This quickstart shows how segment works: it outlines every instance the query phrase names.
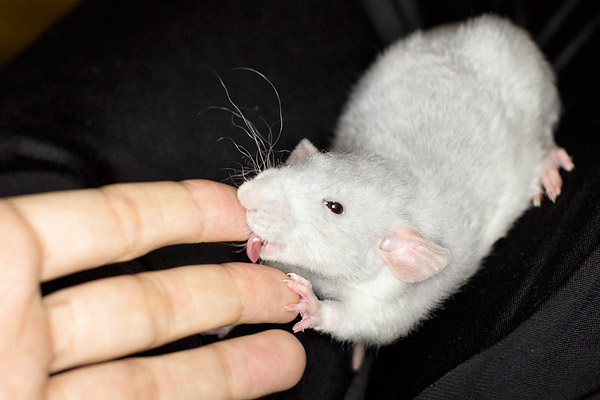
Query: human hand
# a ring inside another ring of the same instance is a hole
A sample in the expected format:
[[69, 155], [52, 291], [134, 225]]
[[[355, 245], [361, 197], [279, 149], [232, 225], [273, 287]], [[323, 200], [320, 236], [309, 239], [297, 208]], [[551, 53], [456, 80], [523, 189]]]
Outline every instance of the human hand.
[[287, 276], [274, 268], [240, 263], [183, 267], [103, 279], [61, 290], [44, 297], [40, 296], [40, 282], [95, 266], [132, 259], [165, 245], [206, 241], [242, 240], [249, 236], [243, 210], [237, 201], [235, 189], [215, 182], [194, 180], [179, 183], [169, 182], [112, 185], [99, 189], [59, 192], [11, 198], [0, 201], [0, 399], [76, 399], [251, 398], [292, 387], [300, 378], [305, 366], [305, 354], [299, 342], [288, 332], [274, 330], [212, 344], [195, 349], [155, 357], [117, 358], [224, 325], [265, 322], [284, 323], [295, 318], [283, 307], [299, 300], [282, 282]]

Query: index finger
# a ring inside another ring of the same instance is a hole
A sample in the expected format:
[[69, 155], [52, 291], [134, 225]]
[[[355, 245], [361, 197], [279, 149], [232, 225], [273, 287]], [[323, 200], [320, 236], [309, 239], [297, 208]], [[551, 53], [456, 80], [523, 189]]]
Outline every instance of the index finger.
[[244, 211], [237, 200], [236, 189], [225, 184], [204, 180], [190, 180], [181, 182], [133, 183], [110, 185], [102, 188], [48, 193], [11, 198], [6, 200], [24, 225], [28, 226], [40, 249], [41, 257], [42, 281], [90, 267], [128, 260], [144, 254], [154, 249], [172, 244], [242, 240], [248, 238], [249, 232], [246, 224]]

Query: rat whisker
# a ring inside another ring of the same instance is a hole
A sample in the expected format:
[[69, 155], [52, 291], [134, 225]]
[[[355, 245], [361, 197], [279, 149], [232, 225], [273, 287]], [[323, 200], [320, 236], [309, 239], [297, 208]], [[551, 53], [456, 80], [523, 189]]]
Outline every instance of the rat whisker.
[[[278, 107], [279, 120], [270, 125], [265, 120], [265, 123], [268, 127], [269, 134], [266, 142], [269, 146], [268, 147], [264, 146], [263, 149], [266, 153], [269, 161], [266, 168], [270, 168], [275, 166], [274, 148], [280, 139], [283, 132], [284, 121], [283, 118], [282, 102], [278, 91], [272, 81], [266, 77], [263, 73], [252, 68], [244, 67], [240, 67], [233, 70], [245, 70], [256, 74], [268, 83], [272, 89], [277, 99]], [[273, 138], [272, 129], [276, 124], [279, 124], [279, 129], [275, 138]]]
[[[242, 159], [246, 161], [249, 165], [250, 163], [251, 171], [259, 172], [260, 170], [258, 165], [256, 161], [250, 152], [243, 146], [236, 143], [232, 138], [228, 137], [223, 137], [218, 139], [218, 141], [225, 139], [230, 140], [236, 148], [239, 153], [242, 154]], [[246, 172], [244, 165], [240, 163], [240, 170], [243, 181], [247, 180], [246, 176], [251, 172]]]
[[[265, 140], [258, 132], [255, 126], [252, 124], [244, 126], [236, 122], [235, 118], [237, 117], [243, 121], [245, 119], [237, 112], [229, 108], [220, 106], [213, 106], [208, 108], [230, 112], [231, 116], [231, 124], [245, 132], [246, 135], [254, 141], [258, 149], [256, 157], [252, 156], [248, 150], [241, 153], [252, 162], [253, 166], [257, 173], [265, 169], [264, 157], [263, 153], [267, 153], [267, 145], [265, 144]], [[230, 138], [229, 139], [237, 146], [234, 140]], [[238, 146], [238, 151], [241, 151]]]
[[237, 116], [240, 116], [235, 111], [230, 108], [223, 106], [208, 106], [206, 107], [197, 113], [197, 116], [199, 116], [206, 112], [207, 111], [217, 110], [221, 111], [225, 111], [229, 113], [234, 114]]
[[239, 254], [244, 252], [246, 248], [246, 242], [221, 242], [221, 244], [235, 248], [232, 250], [230, 250], [234, 253]]
[[242, 120], [247, 129], [242, 128], [239, 124], [234, 124], [235, 126], [243, 129], [250, 138], [254, 140], [258, 150], [257, 152], [257, 156], [260, 160], [264, 159], [262, 154], [265, 147], [264, 140], [252, 122], [246, 118], [242, 111], [233, 100], [228, 89], [222, 79], [218, 75], [217, 77], [225, 92], [227, 98], [229, 102], [234, 109], [236, 113], [231, 113]]
[[[228, 112], [231, 116], [231, 125], [243, 131], [246, 136], [251, 139], [256, 147], [256, 152], [251, 152], [245, 147], [236, 143], [232, 138], [226, 138], [233, 143], [237, 150], [242, 156], [243, 161], [250, 167], [248, 168], [241, 167], [238, 171], [232, 170], [229, 179], [233, 182], [240, 180], [247, 181], [250, 177], [263, 171], [277, 166], [280, 162], [277, 158], [278, 151], [275, 150], [275, 146], [278, 142], [283, 132], [283, 115], [281, 98], [275, 86], [265, 75], [258, 71], [251, 68], [237, 68], [233, 70], [244, 70], [252, 72], [259, 76], [269, 84], [276, 96], [278, 108], [278, 120], [272, 123], [267, 122], [265, 118], [259, 117], [266, 128], [264, 135], [256, 126], [244, 113], [241, 108], [233, 99], [230, 91], [224, 81], [214, 70], [213, 73], [217, 78], [219, 83], [223, 89], [229, 105], [227, 106], [211, 106], [204, 109], [197, 114], [199, 115], [208, 110], [219, 110]], [[276, 125], [279, 125], [279, 129], [275, 131]]]
[[239, 163], [239, 168], [227, 168], [221, 169], [229, 173], [227, 181], [231, 182], [234, 186], [239, 187], [243, 183], [247, 181], [250, 174], [251, 174], [252, 170], [248, 170], [243, 164]]
[[278, 102], [279, 118], [279, 130], [278, 135], [273, 144], [277, 143], [282, 134], [283, 130], [283, 117], [282, 104], [280, 96], [274, 84], [262, 73], [252, 68], [244, 67], [234, 69], [236, 70], [246, 70], [254, 73], [258, 75], [266, 81], [271, 87], [276, 96]]
[[246, 128], [232, 121], [233, 125], [243, 130], [254, 142], [258, 150], [256, 154], [257, 160], [257, 164], [262, 165], [264, 169], [259, 169], [257, 172], [264, 170], [265, 164], [265, 158], [264, 154], [266, 151], [267, 146], [266, 143], [266, 139], [262, 137], [253, 123], [249, 121], [246, 124]]
[[254, 128], [248, 128], [240, 125], [232, 119], [232, 125], [244, 131], [249, 137], [253, 139], [258, 149], [255, 157], [250, 156], [250, 152], [246, 150], [246, 153], [249, 157], [257, 173], [264, 169], [264, 157], [263, 152], [264, 152], [263, 148], [266, 147], [261, 138], [256, 135], [254, 135], [247, 129], [256, 129]]
[[270, 124], [262, 117], [260, 118], [266, 126], [268, 132], [267, 139], [268, 147], [265, 149], [266, 155], [265, 157], [267, 162], [267, 169], [272, 168], [276, 166], [275, 152], [274, 147], [277, 141], [273, 141], [273, 133], [272, 129], [275, 124], [276, 123]]

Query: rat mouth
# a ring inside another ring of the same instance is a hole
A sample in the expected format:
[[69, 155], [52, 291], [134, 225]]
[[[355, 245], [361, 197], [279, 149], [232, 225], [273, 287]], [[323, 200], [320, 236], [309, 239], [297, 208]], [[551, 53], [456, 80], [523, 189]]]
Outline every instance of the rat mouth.
[[252, 263], [256, 263], [262, 254], [263, 257], [271, 255], [280, 251], [282, 246], [276, 243], [265, 240], [260, 237], [254, 233], [252, 233], [247, 242], [246, 251], [248, 257]]

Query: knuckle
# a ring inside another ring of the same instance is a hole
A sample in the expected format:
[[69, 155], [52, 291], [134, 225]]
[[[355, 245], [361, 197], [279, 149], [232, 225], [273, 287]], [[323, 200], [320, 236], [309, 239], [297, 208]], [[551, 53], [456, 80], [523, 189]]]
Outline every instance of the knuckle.
[[[143, 359], [136, 358], [126, 359], [125, 361], [133, 388], [132, 392], [136, 399], [143, 400], [157, 400], [162, 398], [160, 381], [155, 373]], [[165, 380], [163, 379], [169, 378], [164, 376], [160, 379]]]
[[[199, 211], [203, 208], [203, 201], [198, 198], [198, 189], [192, 181], [186, 180], [185, 181], [175, 182], [186, 194], [196, 206]], [[202, 238], [206, 237], [207, 230], [206, 226], [205, 213], [199, 212], [196, 216], [196, 229], [198, 237]]]
[[148, 321], [152, 321], [152, 325], [148, 327], [147, 340], [147, 347], [151, 348], [156, 346], [162, 344], [173, 336], [176, 329], [177, 321], [176, 323], [177, 308], [174, 303], [172, 293], [177, 293], [180, 295], [181, 291], [174, 290], [166, 286], [164, 282], [153, 274], [144, 274], [136, 275], [136, 279], [138, 279], [145, 299], [144, 303], [147, 307], [146, 312], [148, 316]]
[[225, 263], [227, 264], [222, 264], [223, 270], [227, 272], [228, 278], [233, 284], [235, 296], [235, 316], [236, 320], [235, 324], [239, 324], [248, 317], [249, 311], [247, 305], [251, 305], [256, 302], [257, 294], [257, 289], [254, 284], [254, 280], [249, 275], [247, 270], [243, 268], [239, 268], [238, 264]]
[[2, 254], [6, 259], [11, 261], [18, 260], [30, 266], [40, 266], [45, 255], [44, 241], [40, 238], [38, 233], [33, 227], [30, 222], [20, 209], [16, 200], [0, 200], [0, 212], [4, 229], [0, 234], [0, 238], [3, 244], [3, 249]]
[[[247, 371], [247, 360], [239, 354], [232, 355], [227, 350], [227, 346], [217, 346], [215, 351], [216, 367], [223, 381], [222, 389], [223, 389], [225, 393], [223, 393], [225, 398], [229, 398], [240, 397], [238, 396], [234, 396], [234, 388], [248, 385], [242, 385], [240, 381], [245, 381], [246, 376], [241, 376], [235, 371]], [[240, 360], [244, 365], [237, 365], [234, 369], [233, 360], [239, 364]]]
[[[73, 355], [73, 350], [82, 344], [82, 338], [77, 335], [78, 331], [74, 329], [77, 318], [75, 317], [76, 311], [73, 302], [67, 298], [56, 302], [51, 299], [45, 299], [49, 317], [50, 335], [50, 346], [52, 350], [52, 371], [59, 371], [66, 367], [66, 364]], [[83, 338], [83, 343], [87, 342], [88, 338]]]
[[121, 258], [136, 253], [138, 243], [143, 231], [143, 221], [140, 215], [137, 202], [127, 193], [120, 189], [118, 185], [104, 187], [99, 189], [104, 196], [109, 211], [119, 232], [118, 236], [121, 242], [122, 253]]

